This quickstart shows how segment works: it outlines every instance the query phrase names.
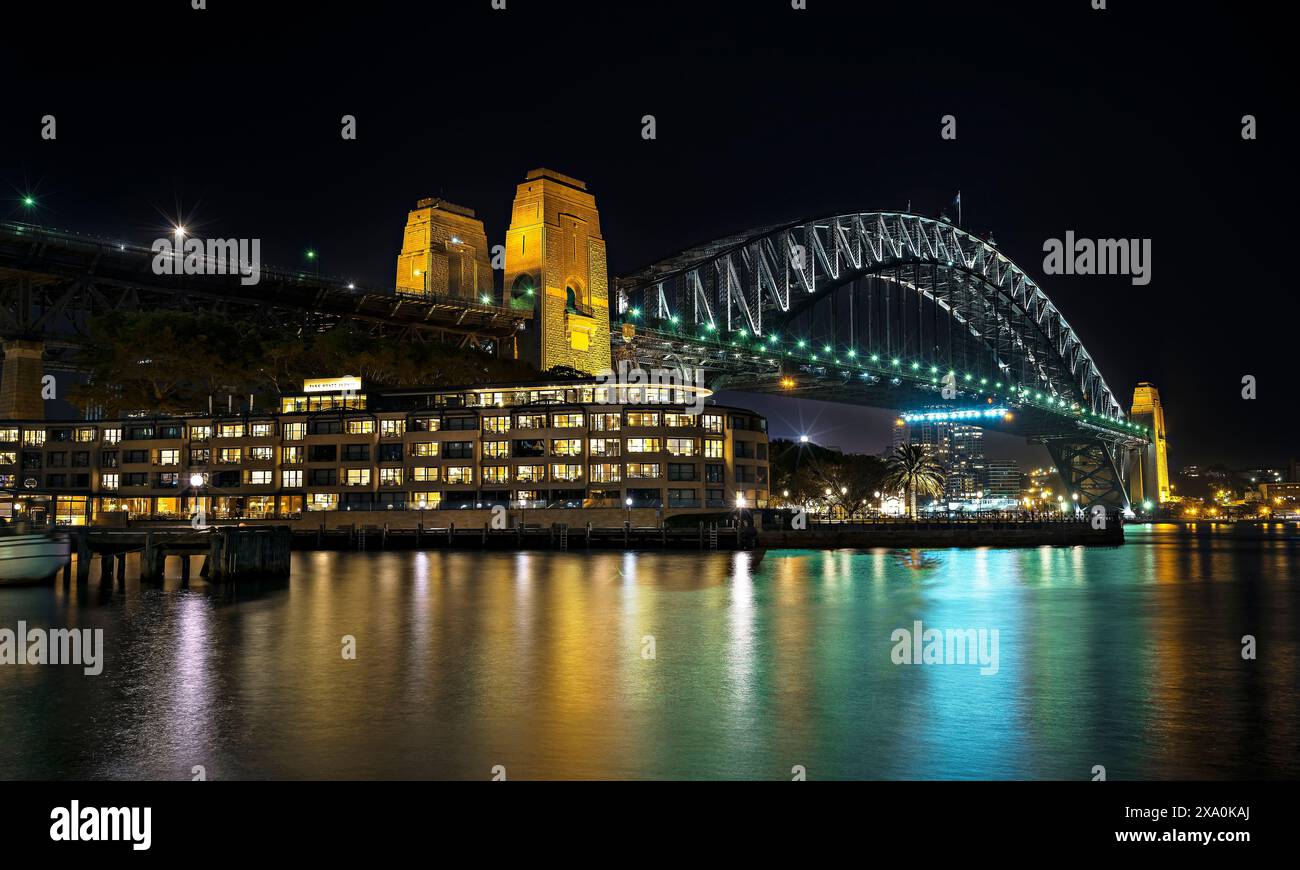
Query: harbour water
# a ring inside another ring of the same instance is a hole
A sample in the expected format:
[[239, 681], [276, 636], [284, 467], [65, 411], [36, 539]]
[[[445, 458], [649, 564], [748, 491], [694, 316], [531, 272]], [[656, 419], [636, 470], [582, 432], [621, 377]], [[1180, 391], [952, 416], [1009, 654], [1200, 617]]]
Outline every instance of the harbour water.
[[[296, 552], [287, 586], [232, 591], [169, 577], [164, 587], [98, 585], [0, 590], [0, 627], [103, 629], [104, 662], [97, 677], [71, 665], [0, 664], [0, 778], [191, 778], [199, 765], [208, 779], [313, 778], [490, 778], [500, 765], [508, 778], [790, 778], [800, 765], [810, 778], [1090, 778], [1099, 764], [1109, 779], [1295, 777], [1300, 774], [1300, 538], [1279, 524], [1269, 528], [1133, 526], [1123, 547], [735, 553]], [[896, 631], [923, 628], [997, 630], [996, 674], [973, 664], [896, 664]], [[1244, 635], [1255, 638], [1255, 659], [1242, 657]], [[355, 659], [344, 657], [345, 635], [355, 640]]]

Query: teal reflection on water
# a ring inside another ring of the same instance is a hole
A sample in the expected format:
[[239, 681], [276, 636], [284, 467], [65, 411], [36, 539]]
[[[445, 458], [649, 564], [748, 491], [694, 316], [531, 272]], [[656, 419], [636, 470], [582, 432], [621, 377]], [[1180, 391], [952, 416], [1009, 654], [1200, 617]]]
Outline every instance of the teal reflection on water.
[[[813, 778], [1090, 778], [1093, 765], [1105, 765], [1109, 779], [1280, 777], [1297, 776], [1296, 541], [1281, 526], [1271, 529], [1131, 527], [1124, 547], [894, 551], [771, 551], [767, 553], [297, 553], [287, 588], [227, 590], [170, 579], [165, 587], [0, 589], [0, 626], [103, 628], [107, 655], [103, 676], [52, 666], [0, 665], [0, 777], [189, 777], [192, 765], [204, 765], [209, 778], [488, 778], [497, 764], [512, 778], [789, 778], [798, 764]], [[894, 664], [892, 635], [919, 622], [927, 629], [997, 632], [996, 673], [982, 674], [979, 664]], [[1259, 659], [1242, 659], [1241, 636], [1257, 636]], [[355, 638], [356, 660], [341, 655], [343, 636]]]

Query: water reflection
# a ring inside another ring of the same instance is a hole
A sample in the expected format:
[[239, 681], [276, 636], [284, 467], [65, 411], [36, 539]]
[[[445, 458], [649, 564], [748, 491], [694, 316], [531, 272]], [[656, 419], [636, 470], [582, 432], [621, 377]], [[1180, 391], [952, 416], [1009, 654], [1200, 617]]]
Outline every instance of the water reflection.
[[[751, 553], [298, 553], [287, 588], [218, 590], [200, 580], [150, 589], [128, 580], [124, 587], [2, 590], [0, 623], [104, 629], [105, 674], [92, 679], [71, 668], [0, 666], [0, 777], [189, 777], [191, 765], [204, 764], [210, 778], [341, 777], [487, 777], [501, 763], [512, 777], [786, 777], [797, 763], [813, 777], [1034, 777], [1087, 779], [1094, 764], [1105, 764], [1110, 778], [1295, 777], [1298, 737], [1296, 544], [1279, 531], [1246, 537], [1220, 525], [1187, 533], [1171, 527], [1133, 528], [1124, 547], [900, 551], [771, 551], [761, 558]], [[998, 630], [998, 673], [986, 677], [971, 665], [894, 665], [890, 633], [920, 621], [926, 628]], [[1241, 637], [1257, 637], [1259, 658], [1242, 659]], [[356, 659], [341, 655], [345, 635], [356, 640]]]

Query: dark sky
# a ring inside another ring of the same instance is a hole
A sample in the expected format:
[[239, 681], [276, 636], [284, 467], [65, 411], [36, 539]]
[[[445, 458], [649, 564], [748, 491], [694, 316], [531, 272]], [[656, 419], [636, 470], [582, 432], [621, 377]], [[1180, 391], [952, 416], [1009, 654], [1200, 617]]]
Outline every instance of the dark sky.
[[[832, 212], [904, 207], [935, 214], [961, 189], [966, 230], [995, 233], [999, 246], [1043, 286], [1084, 340], [1116, 394], [1127, 402], [1138, 379], [1157, 383], [1166, 407], [1174, 467], [1193, 462], [1276, 463], [1298, 454], [1290, 379], [1295, 366], [1297, 306], [1289, 273], [1296, 206], [1290, 62], [1295, 52], [1272, 4], [1111, 1], [1099, 12], [1087, 1], [886, 3], [809, 0], [807, 11], [793, 11], [788, 0], [629, 3], [510, 0], [504, 13], [479, 0], [409, 4], [210, 3], [204, 12], [175, 0], [126, 4], [25, 4], [26, 12], [6, 10], [6, 95], [0, 115], [0, 213], [16, 213], [19, 194], [35, 191], [45, 224], [148, 242], [178, 213], [206, 236], [261, 237], [266, 261], [294, 265], [309, 244], [321, 252], [322, 270], [374, 287], [391, 287], [404, 216], [419, 197], [440, 194], [478, 210], [494, 243], [502, 240], [515, 185], [529, 168], [545, 165], [584, 179], [598, 198], [612, 273], [625, 273], [700, 241], [767, 223]], [[1153, 281], [1136, 287], [1125, 277], [1044, 276], [1042, 242], [1070, 231], [1087, 238], [1151, 238]], [[880, 449], [890, 415], [764, 398], [749, 402], [772, 416], [774, 434], [795, 434], [809, 419], [844, 449]], [[358, 141], [340, 140], [341, 115], [358, 117]], [[1242, 141], [1240, 118], [1257, 116], [1259, 140]], [[40, 118], [56, 115], [58, 140], [40, 140]], [[940, 117], [956, 115], [958, 139], [940, 139]], [[1241, 399], [1242, 375], [1258, 377], [1258, 400]], [[657, 140], [640, 138], [645, 113], [657, 116]]]

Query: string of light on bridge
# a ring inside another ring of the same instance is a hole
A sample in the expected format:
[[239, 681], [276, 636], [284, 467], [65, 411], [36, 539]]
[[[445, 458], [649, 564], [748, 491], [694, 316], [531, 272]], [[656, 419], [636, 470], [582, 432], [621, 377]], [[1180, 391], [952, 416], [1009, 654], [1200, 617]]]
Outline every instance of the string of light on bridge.
[[[757, 354], [779, 354], [760, 357], [770, 364], [777, 365], [785, 358], [856, 368], [865, 374], [873, 372], [898, 378], [914, 373], [911, 377], [937, 386], [944, 377], [951, 376], [955, 385], [975, 389], [990, 402], [1002, 397], [1009, 401], [1039, 406], [1052, 412], [1073, 414], [1091, 424], [1121, 430], [1128, 434], [1149, 436], [1150, 430], [1128, 421], [1116, 419], [1081, 406], [1060, 396], [1045, 395], [1022, 385], [1005, 385], [1010, 392], [999, 394], [988, 390], [989, 379], [968, 373], [959, 374], [951, 369], [943, 373], [938, 366], [895, 356], [885, 357], [877, 353], [861, 353], [854, 347], [843, 351], [843, 360], [832, 345], [822, 344], [819, 351], [814, 341], [804, 339], [782, 342], [778, 335], [755, 336], [752, 345], [748, 344], [749, 334], [743, 329], [736, 331], [737, 338], [726, 341], [719, 337], [716, 324], [704, 323], [701, 334], [696, 336], [674, 333], [681, 338], [706, 343], [716, 347], [748, 351]], [[638, 306], [626, 310], [630, 319], [639, 320], [643, 314]], [[674, 314], [665, 319], [676, 331], [680, 326], [680, 317]], [[797, 384], [793, 378], [782, 378], [781, 386], [792, 389]], [[992, 383], [993, 390], [1003, 391], [1004, 384], [999, 381]], [[1005, 409], [989, 417], [1007, 417]]]

